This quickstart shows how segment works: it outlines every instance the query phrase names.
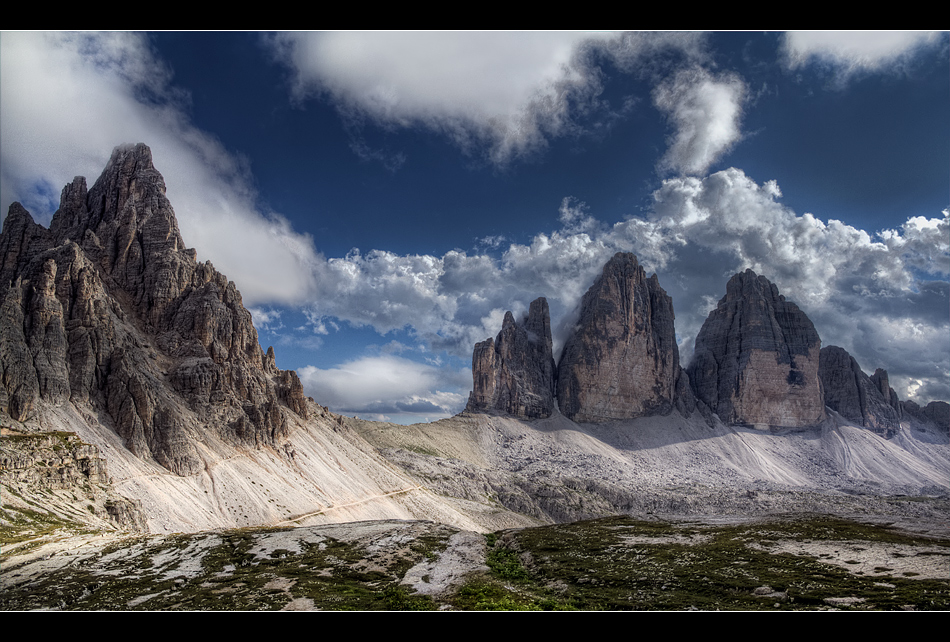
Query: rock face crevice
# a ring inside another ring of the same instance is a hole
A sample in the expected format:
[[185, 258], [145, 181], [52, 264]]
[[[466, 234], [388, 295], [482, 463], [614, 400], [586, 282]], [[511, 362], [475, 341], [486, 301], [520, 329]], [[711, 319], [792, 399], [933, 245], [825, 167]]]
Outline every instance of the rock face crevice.
[[0, 235], [0, 323], [0, 363], [2, 404], [12, 418], [20, 422], [30, 416], [37, 401], [85, 403], [106, 410], [129, 449], [181, 475], [194, 474], [203, 468], [193, 442], [200, 437], [198, 426], [211, 426], [223, 436], [245, 445], [275, 445], [287, 436], [287, 411], [307, 418], [307, 404], [297, 374], [277, 370], [273, 358], [262, 351], [252, 321], [235, 286], [208, 262], [197, 263], [195, 250], [185, 247], [160, 173], [154, 168], [149, 147], [141, 145], [117, 147], [102, 175], [88, 191], [85, 179], [79, 176], [62, 190], [61, 202], [48, 230], [37, 224], [18, 202], [11, 206]]
[[476, 344], [473, 354], [473, 388], [466, 410], [470, 412], [499, 411], [519, 417], [532, 419], [550, 417], [554, 408], [556, 369], [553, 357], [549, 308], [545, 298], [541, 297], [531, 303], [526, 317], [518, 324], [510, 311], [506, 313], [502, 328], [495, 340], [491, 339]]
[[579, 319], [575, 330], [565, 345], [558, 367], [557, 395], [560, 412], [576, 422], [603, 422], [671, 412], [674, 406], [677, 379], [680, 371], [678, 349], [676, 345], [672, 301], [661, 287], [655, 274], [648, 279], [633, 253], [617, 253], [605, 266], [601, 275], [583, 297]]
[[727, 285], [727, 293], [709, 315], [696, 338], [695, 351], [687, 372], [697, 399], [702, 401], [726, 423], [735, 424], [799, 427], [817, 424], [825, 418], [823, 391], [818, 374], [820, 339], [811, 321], [795, 304], [785, 300], [773, 283], [749, 270], [732, 277]]

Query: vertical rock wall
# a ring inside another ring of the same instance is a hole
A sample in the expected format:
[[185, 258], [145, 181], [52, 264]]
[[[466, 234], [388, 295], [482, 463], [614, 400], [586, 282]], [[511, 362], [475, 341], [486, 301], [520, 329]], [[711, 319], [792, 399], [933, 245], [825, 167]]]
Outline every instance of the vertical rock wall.
[[672, 412], [680, 366], [675, 336], [672, 300], [660, 286], [656, 274], [648, 279], [633, 253], [617, 253], [605, 266], [601, 275], [584, 296], [577, 327], [565, 346], [558, 368], [558, 402], [561, 413], [576, 422], [604, 422]]
[[510, 311], [505, 316], [502, 329], [494, 341], [490, 338], [476, 345], [473, 354], [473, 388], [466, 411], [471, 412], [498, 411], [524, 418], [543, 418], [551, 415], [554, 407], [555, 375], [555, 364], [553, 359], [549, 309], [546, 299], [542, 297], [531, 302], [527, 317], [518, 324]]
[[732, 277], [727, 285], [727, 293], [710, 314], [697, 336], [695, 352], [687, 372], [697, 398], [702, 401], [726, 423], [796, 427], [818, 424], [825, 417], [823, 392], [818, 374], [820, 339], [812, 323], [798, 307], [781, 296], [773, 283], [749, 270]]
[[[853, 357], [841, 347], [829, 346], [821, 349], [819, 363], [819, 372], [823, 387], [826, 405], [847, 419], [870, 429], [884, 437], [890, 438], [900, 428], [900, 419], [897, 411], [889, 402], [873, 379], [863, 372]], [[875, 375], [881, 377], [886, 381], [886, 372], [879, 369]]]

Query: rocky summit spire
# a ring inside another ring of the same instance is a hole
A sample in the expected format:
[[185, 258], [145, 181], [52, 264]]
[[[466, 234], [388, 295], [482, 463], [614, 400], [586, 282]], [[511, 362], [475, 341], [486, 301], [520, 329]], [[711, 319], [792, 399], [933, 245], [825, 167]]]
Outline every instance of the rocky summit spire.
[[499, 411], [523, 418], [542, 418], [550, 416], [554, 407], [555, 373], [549, 311], [546, 299], [542, 297], [531, 302], [527, 317], [518, 324], [510, 311], [506, 313], [502, 329], [494, 341], [490, 338], [476, 345], [473, 354], [473, 388], [466, 411], [471, 412]]
[[816, 424], [825, 417], [822, 389], [818, 374], [820, 339], [811, 321], [795, 304], [785, 300], [773, 283], [749, 270], [733, 276], [727, 284], [727, 293], [709, 315], [697, 337], [694, 355], [687, 372], [697, 398], [702, 401], [726, 423], [796, 427]]
[[[875, 377], [870, 377], [862, 371], [855, 359], [845, 349], [835, 346], [828, 346], [821, 349], [819, 361], [819, 373], [822, 383], [826, 405], [846, 419], [868, 428], [887, 438], [891, 437], [900, 429], [899, 404], [893, 391], [887, 384], [887, 372], [880, 369], [876, 370]], [[883, 390], [878, 386], [882, 380], [885, 386]], [[891, 404], [890, 400], [892, 393], [895, 403]], [[883, 396], [886, 390], [889, 397]]]
[[565, 346], [558, 368], [558, 403], [561, 413], [577, 422], [601, 422], [668, 413], [674, 408], [677, 381], [680, 375], [679, 357], [675, 337], [672, 301], [661, 287], [655, 274], [648, 279], [633, 253], [617, 253], [605, 266], [602, 274], [583, 297], [579, 321], [575, 331]]
[[235, 286], [208, 262], [198, 264], [194, 249], [186, 249], [160, 173], [153, 167], [150, 149], [142, 144], [117, 147], [102, 175], [88, 191], [85, 179], [79, 176], [63, 189], [60, 206], [48, 230], [36, 225], [18, 202], [11, 205], [0, 240], [3, 257], [0, 287], [0, 404], [15, 421], [30, 417], [38, 402], [83, 404], [106, 413], [130, 450], [184, 476], [203, 469], [195, 444], [210, 426], [226, 438], [250, 445], [277, 444], [287, 435], [287, 411], [306, 416], [307, 406], [296, 373], [278, 371], [261, 349], [254, 326]]

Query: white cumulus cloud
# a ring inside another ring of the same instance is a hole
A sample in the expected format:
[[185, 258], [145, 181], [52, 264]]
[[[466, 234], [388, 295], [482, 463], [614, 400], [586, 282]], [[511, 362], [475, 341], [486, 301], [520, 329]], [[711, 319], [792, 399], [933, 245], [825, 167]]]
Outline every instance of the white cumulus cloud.
[[681, 71], [657, 87], [653, 95], [655, 106], [665, 114], [675, 129], [675, 133], [670, 137], [670, 147], [659, 163], [660, 168], [688, 174], [702, 174], [741, 138], [740, 123], [743, 103], [747, 94], [745, 83], [736, 74], [724, 74], [715, 76], [700, 68]]
[[338, 413], [355, 414], [367, 419], [384, 420], [414, 418], [418, 421], [433, 420], [453, 415], [463, 408], [468, 397], [455, 389], [471, 381], [471, 371], [448, 374], [436, 366], [422, 363], [388, 354], [358, 358], [326, 370], [310, 366], [299, 369], [298, 374], [307, 394]]
[[407, 328], [425, 345], [466, 359], [475, 343], [498, 333], [506, 309], [522, 316], [533, 299], [544, 295], [550, 304], [556, 351], [569, 335], [578, 303], [610, 256], [617, 251], [635, 252], [648, 274], [657, 272], [661, 285], [673, 298], [678, 339], [684, 364], [691, 356], [693, 341], [710, 309], [724, 294], [730, 276], [749, 267], [770, 279], [813, 320], [824, 344], [845, 347], [868, 372], [884, 366], [905, 397], [912, 377], [919, 382], [914, 389], [935, 398], [950, 398], [945, 372], [950, 371], [950, 347], [944, 339], [950, 328], [947, 312], [950, 223], [947, 212], [935, 218], [912, 217], [902, 228], [873, 235], [835, 220], [823, 221], [808, 213], [798, 214], [782, 204], [780, 187], [773, 181], [760, 183], [732, 167], [704, 178], [682, 177], [667, 179], [654, 195], [654, 204], [648, 218], [632, 217], [610, 227], [592, 220], [594, 214], [567, 199], [559, 212], [561, 229], [536, 235], [529, 244], [510, 243], [500, 257], [452, 251], [442, 256], [401, 256], [384, 252], [355, 253], [329, 262], [320, 280], [328, 295], [312, 301], [311, 313], [315, 319], [336, 318], [384, 332]]

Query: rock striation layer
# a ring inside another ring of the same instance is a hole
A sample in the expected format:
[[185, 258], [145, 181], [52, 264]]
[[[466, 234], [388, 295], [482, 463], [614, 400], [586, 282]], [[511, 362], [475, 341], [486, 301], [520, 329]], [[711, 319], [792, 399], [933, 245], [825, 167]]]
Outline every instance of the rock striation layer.
[[655, 274], [648, 278], [633, 253], [617, 253], [605, 266], [601, 275], [584, 296], [576, 329], [565, 345], [558, 367], [557, 395], [560, 412], [574, 421], [595, 423], [669, 413], [673, 410], [680, 373], [678, 350], [675, 337], [672, 301], [661, 287]]
[[555, 363], [553, 358], [549, 308], [545, 298], [541, 297], [530, 303], [528, 315], [518, 324], [510, 311], [506, 313], [502, 329], [494, 341], [490, 338], [476, 345], [473, 354], [473, 387], [466, 411], [471, 412], [499, 411], [521, 418], [545, 418], [552, 414], [554, 407], [555, 381]]
[[773, 283], [749, 270], [733, 276], [728, 283], [726, 294], [710, 314], [696, 338], [695, 351], [687, 372], [697, 398], [702, 401], [726, 423], [796, 427], [818, 424], [825, 417], [823, 392], [818, 374], [820, 339], [811, 321], [794, 303], [786, 301]]
[[[872, 430], [876, 433], [887, 438], [892, 437], [900, 428], [899, 404], [891, 404], [890, 399], [896, 400], [896, 396], [887, 384], [887, 372], [878, 368], [873, 378], [864, 373], [854, 358], [845, 349], [835, 346], [828, 346], [821, 349], [819, 359], [819, 372], [824, 392], [826, 405], [847, 419]], [[888, 396], [884, 397], [883, 390], [888, 390]], [[882, 391], [881, 385], [882, 381], [885, 387]]]
[[308, 411], [300, 382], [294, 372], [277, 370], [271, 353], [265, 354], [237, 288], [207, 262], [197, 263], [195, 250], [185, 248], [161, 175], [153, 166], [149, 147], [141, 145], [117, 147], [102, 175], [89, 190], [80, 176], [62, 190], [61, 202], [48, 230], [36, 224], [19, 202], [11, 206], [0, 235], [0, 404], [15, 421], [29, 418], [37, 401], [87, 404], [111, 417], [113, 428], [137, 456], [153, 459], [178, 475], [194, 474], [203, 468], [195, 446], [203, 426], [211, 426], [222, 437], [246, 446], [277, 445], [287, 436], [286, 412], [305, 417]]

